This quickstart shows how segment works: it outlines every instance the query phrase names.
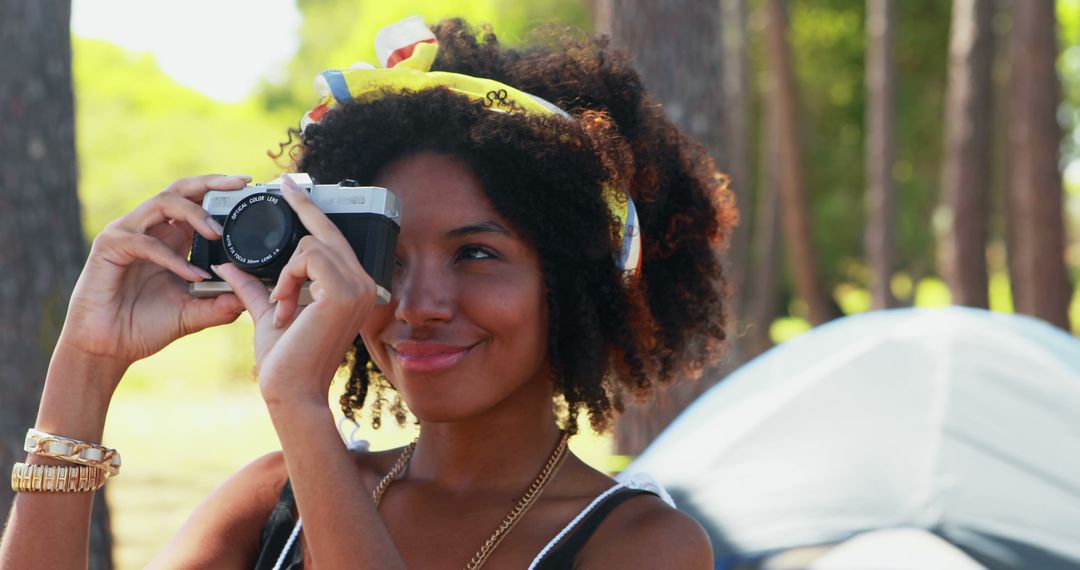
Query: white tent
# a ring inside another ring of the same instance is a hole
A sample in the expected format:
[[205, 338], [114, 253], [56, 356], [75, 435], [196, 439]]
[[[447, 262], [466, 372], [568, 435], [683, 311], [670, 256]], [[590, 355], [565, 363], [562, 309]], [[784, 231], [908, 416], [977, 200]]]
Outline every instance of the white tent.
[[887, 310], [845, 318], [786, 342], [742, 367], [695, 402], [623, 473], [648, 472], [671, 491], [680, 507], [695, 515], [711, 533], [719, 566], [801, 546], [838, 543], [865, 531], [908, 527], [932, 531], [991, 568], [1080, 568], [1080, 340], [1033, 318], [960, 308], [934, 310]]

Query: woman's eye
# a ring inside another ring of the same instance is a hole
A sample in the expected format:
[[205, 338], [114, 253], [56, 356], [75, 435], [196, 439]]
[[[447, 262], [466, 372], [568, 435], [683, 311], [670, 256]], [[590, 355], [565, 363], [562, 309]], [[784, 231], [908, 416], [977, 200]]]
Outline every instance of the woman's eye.
[[458, 251], [458, 258], [462, 260], [474, 260], [493, 259], [497, 257], [493, 252], [485, 248], [477, 246], [467, 246]]

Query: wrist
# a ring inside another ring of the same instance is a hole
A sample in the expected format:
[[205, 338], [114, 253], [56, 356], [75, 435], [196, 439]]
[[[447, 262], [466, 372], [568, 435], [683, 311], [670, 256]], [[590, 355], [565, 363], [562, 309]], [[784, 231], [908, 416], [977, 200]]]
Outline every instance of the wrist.
[[118, 360], [87, 354], [60, 342], [53, 353], [46, 378], [35, 427], [40, 430], [82, 440], [96, 442], [100, 441], [108, 408], [113, 394], [128, 365]]
[[263, 388], [262, 396], [271, 416], [278, 415], [321, 415], [329, 412], [329, 401], [326, 394], [299, 393], [299, 391], [288, 393], [281, 391], [269, 391]]
[[81, 346], [80, 340], [76, 334], [69, 331], [69, 325], [65, 323], [64, 329], [56, 343], [50, 364], [50, 368], [59, 360], [70, 366], [74, 366], [94, 372], [93, 377], [109, 380], [115, 386], [126, 371], [135, 361], [111, 355], [96, 353]]
[[333, 415], [326, 399], [319, 402], [312, 400], [271, 400], [267, 399], [266, 404], [272, 423], [284, 450], [287, 446], [287, 441], [297, 437], [308, 442], [312, 436], [322, 430], [327, 429], [337, 433]]
[[75, 383], [88, 384], [87, 389], [100, 393], [109, 398], [132, 363], [118, 358], [92, 354], [78, 348], [65, 341], [62, 335], [56, 346], [50, 361], [46, 383], [50, 382], [68, 384]]

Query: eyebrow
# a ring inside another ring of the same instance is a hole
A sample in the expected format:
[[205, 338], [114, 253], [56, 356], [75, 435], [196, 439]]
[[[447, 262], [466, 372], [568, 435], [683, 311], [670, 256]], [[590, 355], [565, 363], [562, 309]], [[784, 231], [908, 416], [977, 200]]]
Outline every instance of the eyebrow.
[[449, 239], [459, 238], [480, 233], [495, 233], [511, 237], [514, 235], [505, 227], [492, 219], [478, 223], [459, 227], [446, 232], [445, 237]]

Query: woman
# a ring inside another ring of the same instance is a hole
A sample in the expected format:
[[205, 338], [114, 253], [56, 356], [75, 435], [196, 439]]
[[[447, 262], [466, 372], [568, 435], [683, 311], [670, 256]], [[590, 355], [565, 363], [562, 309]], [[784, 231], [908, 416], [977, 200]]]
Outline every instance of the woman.
[[[308, 230], [271, 293], [256, 279], [228, 263], [214, 269], [236, 292], [208, 300], [189, 297], [185, 282], [211, 278], [183, 258], [193, 233], [220, 240], [221, 230], [198, 205], [206, 191], [240, 189], [250, 178], [211, 176], [183, 179], [112, 224], [97, 238], [76, 288], [46, 382], [36, 430], [86, 442], [99, 442], [109, 399], [126, 367], [187, 333], [234, 320], [245, 309], [256, 323], [255, 352], [260, 388], [283, 448], [236, 473], [199, 507], [152, 567], [490, 568], [711, 568], [709, 541], [697, 523], [652, 494], [617, 485], [565, 450], [581, 411], [596, 429], [607, 429], [623, 396], [643, 398], [654, 382], [701, 372], [722, 339], [721, 270], [712, 252], [736, 218], [726, 186], [702, 150], [679, 134], [645, 93], [623, 54], [607, 49], [604, 41], [570, 41], [525, 51], [504, 50], [490, 31], [476, 34], [458, 19], [439, 23], [432, 38], [417, 20], [406, 20], [380, 34], [385, 69], [324, 73], [330, 92], [307, 117], [292, 155], [296, 169], [325, 184], [350, 179], [391, 189], [403, 202], [391, 302], [376, 306], [375, 287], [339, 231], [303, 192], [287, 181], [283, 194]], [[21, 493], [18, 497], [0, 555], [3, 568], [83, 566], [92, 494]], [[350, 453], [334, 429], [326, 393], [343, 356], [352, 372], [341, 406], [351, 418], [368, 401], [376, 423], [388, 391], [395, 391], [421, 425], [419, 439], [402, 450]], [[300, 284], [309, 280], [313, 303], [297, 311]], [[27, 463], [58, 463], [41, 444]]]

